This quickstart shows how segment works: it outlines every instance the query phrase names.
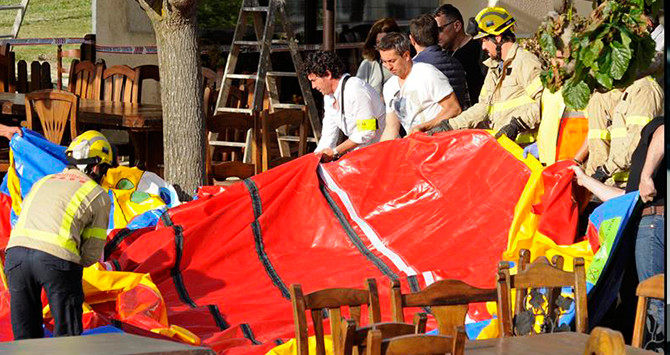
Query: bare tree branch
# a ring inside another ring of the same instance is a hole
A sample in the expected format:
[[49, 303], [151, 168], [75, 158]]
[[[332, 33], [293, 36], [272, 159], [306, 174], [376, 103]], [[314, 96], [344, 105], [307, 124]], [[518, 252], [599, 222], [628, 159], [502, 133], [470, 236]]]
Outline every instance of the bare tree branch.
[[160, 12], [156, 12], [156, 8], [160, 8], [162, 0], [147, 0], [135, 0], [139, 5], [149, 17], [152, 22], [161, 20]]

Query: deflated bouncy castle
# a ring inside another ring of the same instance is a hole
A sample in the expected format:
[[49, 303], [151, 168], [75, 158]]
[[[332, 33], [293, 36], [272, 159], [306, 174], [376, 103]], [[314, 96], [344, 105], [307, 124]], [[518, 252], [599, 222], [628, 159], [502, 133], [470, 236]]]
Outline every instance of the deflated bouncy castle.
[[[591, 216], [586, 237], [578, 234], [578, 213], [584, 193], [573, 182], [572, 162], [562, 161], [545, 168], [533, 157], [523, 158], [521, 149], [505, 137], [496, 140], [488, 131], [468, 130], [429, 136], [421, 133], [354, 151], [334, 163], [320, 164], [318, 156], [310, 154], [231, 186], [202, 186], [195, 200], [180, 204], [170, 186], [157, 177], [142, 181], [147, 173], [125, 167], [109, 175], [103, 185], [113, 197], [114, 209], [107, 241], [101, 262], [84, 270], [85, 305], [84, 310], [85, 333], [120, 331], [207, 346], [222, 354], [291, 354], [294, 331], [289, 285], [299, 282], [306, 293], [329, 287], [362, 288], [365, 278], [377, 278], [384, 322], [390, 320], [390, 281], [399, 279], [404, 292], [416, 291], [440, 279], [458, 279], [480, 288], [495, 288], [495, 276], [499, 260], [516, 261], [520, 249], [529, 249], [532, 257], [562, 255], [569, 271], [574, 257], [585, 258], [589, 297], [597, 293], [600, 298], [589, 311], [591, 320], [613, 301], [612, 292], [602, 288], [621, 234], [638, 199], [634, 193], [603, 204]], [[28, 131], [10, 142], [14, 160], [0, 192], [0, 238], [3, 249], [9, 237], [12, 221], [20, 212], [20, 202], [38, 178], [63, 168], [62, 151]], [[496, 306], [479, 304], [470, 307], [465, 328], [470, 339], [498, 336]], [[0, 294], [0, 340], [11, 341], [8, 294], [3, 285]], [[567, 325], [574, 313], [574, 304], [561, 319]], [[52, 327], [47, 305], [44, 310], [46, 330]], [[30, 159], [32, 149], [40, 150], [42, 159]]]

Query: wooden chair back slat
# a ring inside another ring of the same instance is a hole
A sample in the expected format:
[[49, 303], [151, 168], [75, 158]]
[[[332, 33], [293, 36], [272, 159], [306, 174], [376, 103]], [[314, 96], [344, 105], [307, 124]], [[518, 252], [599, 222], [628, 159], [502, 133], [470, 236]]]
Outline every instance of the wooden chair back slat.
[[[511, 288], [525, 288], [554, 287], [572, 285], [574, 282], [574, 273], [556, 269], [544, 256], [541, 256], [537, 259], [544, 259], [544, 262], [535, 262], [528, 265], [526, 270], [516, 275], [510, 282]], [[541, 277], [546, 273], [550, 273], [553, 277]]]
[[328, 312], [335, 354], [341, 354], [342, 348], [342, 317], [341, 308], [346, 306], [353, 307], [367, 306], [369, 324], [378, 323], [381, 319], [376, 282], [374, 279], [367, 279], [365, 290], [344, 288], [327, 289], [317, 291], [304, 295], [300, 284], [291, 284], [290, 293], [293, 309], [298, 355], [308, 355], [307, 341], [308, 337], [308, 328], [305, 314], [309, 310], [311, 314], [316, 342], [316, 349], [317, 355], [325, 355], [323, 319], [323, 311]]
[[[546, 301], [553, 303], [547, 305], [547, 316], [556, 323], [558, 316], [557, 307], [553, 304], [560, 294], [561, 287], [572, 287], [574, 291], [574, 297], [576, 316], [576, 328], [578, 332], [586, 333], [588, 324], [586, 289], [584, 262], [583, 258], [574, 258], [573, 272], [565, 272], [557, 266], [563, 266], [563, 258], [553, 258], [553, 266], [546, 257], [540, 256], [533, 262], [518, 270], [516, 275], [511, 275], [508, 262], [501, 262], [498, 269], [497, 282], [497, 287], [501, 335], [506, 336], [511, 336], [515, 334], [515, 326], [514, 321], [515, 317], [525, 310], [525, 303], [526, 289], [549, 288]], [[521, 300], [517, 301], [513, 312], [511, 304], [511, 295], [512, 289], [519, 293]]]
[[463, 327], [459, 327], [455, 336], [435, 335], [427, 335], [423, 334], [415, 335], [406, 335], [384, 339], [380, 330], [371, 330], [368, 334], [366, 354], [371, 355], [412, 355], [435, 354], [445, 354], [460, 355], [464, 354], [465, 338], [465, 332]]
[[664, 300], [665, 296], [665, 278], [664, 274], [658, 274], [647, 279], [639, 283], [636, 292], [638, 299], [633, 336], [631, 345], [638, 348], [642, 348], [643, 347], [648, 304], [649, 298]]
[[405, 322], [404, 308], [411, 307], [431, 307], [431, 311], [438, 322], [438, 332], [443, 335], [455, 335], [457, 328], [464, 326], [469, 304], [480, 302], [497, 301], [497, 294], [495, 289], [482, 289], [471, 286], [459, 280], [449, 280], [438, 281], [418, 292], [407, 294], [402, 294], [400, 282], [396, 280], [391, 283], [392, 311], [392, 319], [396, 322]]
[[50, 141], [59, 145], [63, 144], [63, 138], [65, 130], [69, 123], [70, 131], [70, 141], [77, 136], [77, 113], [79, 100], [77, 96], [67, 91], [47, 89], [26, 94], [25, 99], [26, 104], [27, 128], [36, 130], [36, 115], [40, 123], [41, 128], [45, 137]]
[[52, 89], [53, 87], [52, 81], [51, 78], [51, 72], [50, 63], [48, 62], [42, 62], [40, 66], [40, 89]]
[[10, 49], [10, 45], [6, 43], [0, 47], [0, 92], [15, 92], [15, 80], [16, 82], [15, 73], [15, 54]]
[[25, 60], [20, 60], [17, 64], [17, 81], [16, 88], [17, 92], [22, 93], [27, 93], [29, 89], [29, 85], [27, 68], [27, 64]]
[[30, 66], [31, 68], [31, 72], [30, 77], [31, 75], [30, 86], [30, 92], [40, 90], [41, 78], [40, 80], [41, 74], [41, 66], [39, 62], [37, 61], [32, 61]]
[[102, 63], [95, 64], [89, 61], [83, 61], [75, 60], [71, 63], [69, 75], [68, 90], [69, 91], [82, 98], [99, 100], [101, 95], [102, 75], [104, 68], [104, 64]]
[[135, 103], [139, 102], [139, 96], [138, 92], [139, 86], [139, 71], [126, 65], [117, 65], [104, 69], [102, 74], [103, 88], [103, 100], [107, 101], [118, 102]]

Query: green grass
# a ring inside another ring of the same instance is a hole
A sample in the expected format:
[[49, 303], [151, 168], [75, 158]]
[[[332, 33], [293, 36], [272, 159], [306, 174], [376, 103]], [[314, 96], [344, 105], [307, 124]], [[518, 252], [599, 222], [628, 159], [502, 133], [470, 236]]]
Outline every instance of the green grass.
[[[81, 37], [92, 32], [91, 7], [91, 0], [31, 0], [29, 4], [17, 38]], [[25, 60], [29, 63], [34, 60], [49, 61], [54, 69], [56, 65], [56, 55], [57, 47], [53, 45], [42, 45], [38, 46], [14, 46], [13, 49], [16, 54], [16, 60]], [[0, 33], [10, 33], [17, 12], [13, 11], [0, 11]], [[19, 4], [21, 0], [0, 0], [0, 5], [8, 5]], [[63, 49], [74, 49], [80, 47], [77, 45], [67, 45]], [[65, 60], [64, 66], [69, 68], [69, 61]]]

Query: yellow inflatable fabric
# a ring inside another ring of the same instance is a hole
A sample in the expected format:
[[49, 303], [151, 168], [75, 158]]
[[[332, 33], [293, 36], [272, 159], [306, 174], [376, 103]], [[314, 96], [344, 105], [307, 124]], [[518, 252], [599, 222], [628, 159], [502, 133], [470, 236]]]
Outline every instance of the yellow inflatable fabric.
[[[295, 339], [291, 339], [285, 343], [278, 346], [272, 349], [265, 354], [267, 355], [297, 355], [297, 344]], [[330, 335], [324, 335], [325, 355], [334, 355], [332, 339]], [[312, 335], [308, 340], [309, 354], [316, 354], [316, 338]]]
[[117, 229], [125, 227], [132, 218], [145, 212], [165, 206], [164, 201], [158, 196], [141, 191], [136, 191], [145, 172], [135, 167], [120, 166], [108, 170], [105, 176], [101, 182], [101, 186], [105, 189], [112, 192], [113, 204], [113, 228]]

